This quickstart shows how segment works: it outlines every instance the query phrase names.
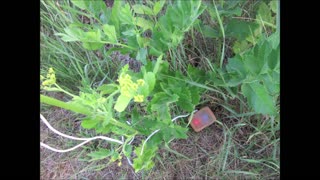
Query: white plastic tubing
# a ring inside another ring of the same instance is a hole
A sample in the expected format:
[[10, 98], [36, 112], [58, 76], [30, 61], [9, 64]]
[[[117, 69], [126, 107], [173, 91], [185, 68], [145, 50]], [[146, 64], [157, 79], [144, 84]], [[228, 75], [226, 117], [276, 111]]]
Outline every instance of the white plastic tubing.
[[[98, 136], [90, 138], [80, 138], [67, 135], [60, 132], [53, 128], [45, 118], [40, 113], [40, 118], [50, 130], [59, 135], [67, 138], [70, 139], [81, 141], [83, 141], [83, 142], [71, 148], [63, 150], [60, 150], [49, 146], [41, 142], [40, 141], [40, 146], [44, 147], [55, 152], [63, 153], [71, 151], [80, 147], [89, 142], [93, 140], [100, 139], [102, 139], [111, 142], [122, 144], [124, 143], [124, 139], [122, 135], [122, 141], [107, 137], [103, 136]], [[155, 134], [161, 130], [159, 129], [157, 129], [148, 136], [144, 142], [142, 147], [141, 154], [143, 153], [144, 147], [146, 142]], [[171, 120], [173, 121], [177, 120], [176, 119], [189, 116], [189, 114], [185, 115], [181, 115], [176, 117]], [[127, 158], [129, 164], [132, 166], [132, 164], [129, 158]], [[131, 144], [134, 139], [134, 138], [128, 143]], [[191, 113], [198, 111], [196, 110]], [[130, 124], [128, 121], [127, 123], [130, 125]]]

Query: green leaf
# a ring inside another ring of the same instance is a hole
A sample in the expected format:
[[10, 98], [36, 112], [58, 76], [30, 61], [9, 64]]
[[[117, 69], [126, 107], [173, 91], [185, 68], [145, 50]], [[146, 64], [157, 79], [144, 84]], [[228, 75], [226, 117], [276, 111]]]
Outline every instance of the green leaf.
[[93, 31], [84, 32], [83, 35], [84, 35], [81, 39], [81, 41], [90, 42], [101, 42], [101, 35], [100, 30], [91, 30]]
[[92, 119], [84, 119], [86, 120], [82, 120], [81, 125], [83, 128], [87, 129], [91, 129], [95, 127], [96, 127], [96, 126], [100, 121]]
[[236, 41], [233, 46], [232, 48], [235, 54], [239, 54], [241, 53], [250, 47], [250, 44], [245, 40], [241, 41]]
[[244, 95], [248, 100], [249, 103], [251, 107], [253, 107], [256, 112], [259, 113], [273, 115], [277, 112], [276, 111], [275, 105], [271, 96], [269, 95], [267, 90], [265, 86], [261, 85], [259, 82], [256, 82], [248, 84], [243, 84], [241, 87], [242, 91]]
[[271, 8], [271, 9], [275, 14], [277, 11], [277, 0], [271, 0], [269, 4], [269, 5]]
[[[112, 109], [114, 101], [114, 99], [113, 98], [109, 98], [106, 103], [103, 104], [103, 105], [105, 109], [105, 113], [103, 117], [101, 118], [102, 120], [102, 127], [106, 127], [108, 126], [110, 122], [113, 117], [113, 107]], [[97, 103], [99, 103], [98, 101]]]
[[144, 65], [146, 65], [147, 62], [146, 59], [148, 53], [147, 52], [147, 48], [140, 48], [137, 54], [136, 59], [142, 63]]
[[113, 152], [111, 157], [110, 162], [115, 162], [115, 161], [120, 159], [121, 157], [119, 153], [117, 152]]
[[240, 7], [237, 7], [233, 9], [221, 10], [219, 12], [221, 17], [222, 16], [241, 16], [242, 10]]
[[161, 65], [163, 61], [162, 58], [163, 55], [161, 54], [157, 59], [156, 63], [154, 67], [153, 72], [154, 74], [158, 74], [157, 73], [160, 67], [160, 63]]
[[212, 28], [208, 25], [202, 25], [204, 26], [200, 26], [199, 31], [201, 31], [205, 37], [214, 38], [218, 38], [222, 36], [222, 34], [220, 34], [217, 30]]
[[151, 110], [157, 112], [158, 115], [161, 120], [171, 120], [171, 118], [169, 110], [169, 105], [174, 102], [178, 101], [178, 96], [174, 94], [172, 95], [171, 96], [164, 92], [158, 92], [160, 93], [156, 93], [151, 101]]
[[151, 46], [150, 51], [150, 55], [159, 56], [163, 53], [162, 51], [155, 48], [156, 47]]
[[137, 107], [134, 107], [133, 111], [132, 109], [131, 118], [131, 124], [134, 125], [140, 121], [141, 119], [141, 118], [138, 112]]
[[118, 17], [120, 20], [121, 24], [135, 25], [134, 24], [134, 17], [133, 17], [131, 9], [129, 4], [127, 3], [120, 9], [120, 13], [117, 15], [119, 15]]
[[114, 100], [113, 98], [109, 98], [108, 102], [107, 103], [107, 108], [106, 106], [107, 110], [107, 113], [104, 120], [104, 124], [102, 125], [105, 125], [109, 123], [109, 122], [113, 117], [113, 111], [114, 113], [113, 108]]
[[72, 3], [79, 8], [83, 10], [86, 10], [87, 8], [87, 4], [86, 6], [87, 2], [86, 4], [87, 1], [83, 0], [71, 0]]
[[273, 80], [274, 83], [279, 84], [280, 84], [280, 72], [275, 71], [271, 71], [271, 76]]
[[263, 74], [262, 77], [263, 83], [266, 87], [268, 91], [271, 95], [277, 95], [279, 93], [280, 89], [280, 84], [276, 82], [278, 82], [276, 75], [274, 78], [273, 73], [271, 75], [269, 74]]
[[242, 41], [251, 36], [254, 35], [255, 30], [260, 27], [259, 26], [257, 23], [253, 22], [248, 22], [235, 19], [232, 19], [227, 25], [225, 29], [225, 32], [226, 36], [234, 37], [238, 39], [240, 41]]
[[102, 16], [107, 14], [107, 7], [105, 3], [105, 2], [97, 0], [94, 1], [90, 0], [91, 1], [86, 1], [86, 6], [87, 6], [86, 10], [94, 15], [95, 18], [99, 20], [103, 20], [101, 18]]
[[191, 97], [191, 101], [193, 105], [198, 105], [200, 100], [200, 93], [198, 89], [199, 88], [193, 87], [191, 88], [190, 89]]
[[166, 1], [164, 0], [159, 0], [161, 1], [157, 1], [154, 5], [153, 10], [153, 14], [156, 15], [158, 14], [164, 5]]
[[245, 78], [247, 74], [247, 70], [245, 66], [243, 61], [242, 61], [240, 56], [236, 56], [232, 58], [230, 58], [228, 59], [228, 63], [226, 67], [226, 68], [229, 73], [238, 74], [240, 77]]
[[249, 70], [251, 74], [255, 75], [259, 75], [261, 71], [263, 64], [263, 62], [261, 62], [261, 59], [257, 59], [256, 57], [252, 55], [249, 55], [245, 57], [245, 59], [244, 63], [245, 67]]
[[97, 106], [97, 102], [99, 99], [102, 100], [100, 95], [99, 94], [95, 92], [87, 93], [80, 91], [80, 96], [76, 96], [73, 98], [71, 103], [74, 104], [79, 104], [91, 110], [95, 108]]
[[112, 129], [112, 133], [123, 136], [124, 135], [125, 135], [129, 132], [125, 129], [120, 127], [115, 126], [111, 126], [113, 127], [110, 129]]
[[100, 16], [101, 23], [104, 24], [110, 23], [112, 11], [110, 7], [104, 6], [107, 8], [103, 9], [105, 8], [101, 8], [102, 10], [102, 12]]
[[271, 35], [267, 38], [268, 42], [272, 43], [271, 44], [272, 49], [275, 49], [279, 46], [280, 42], [280, 36], [279, 31], [277, 31]]
[[279, 69], [280, 63], [280, 48], [275, 49], [277, 50], [272, 50], [270, 54], [269, 55], [268, 57], [267, 55], [268, 61], [268, 65], [271, 70]]
[[61, 36], [61, 39], [66, 42], [70, 42], [79, 41], [79, 38], [75, 36], [70, 35], [62, 33], [55, 33], [55, 35]]
[[[207, 79], [207, 77], [206, 77], [209, 73], [205, 71], [201, 70], [198, 68], [194, 67], [190, 65], [188, 65], [187, 71], [188, 75], [191, 79], [191, 80], [196, 82], [205, 84], [205, 82]], [[210, 78], [215, 78], [211, 76], [210, 76]]]
[[128, 97], [122, 94], [118, 97], [116, 104], [115, 103], [114, 109], [118, 111], [119, 112], [120, 112], [124, 111], [126, 107], [127, 107], [130, 102], [130, 101], [132, 98], [133, 97]]
[[71, 0], [72, 3], [79, 8], [87, 11], [95, 17], [96, 19], [101, 20], [105, 17], [104, 16], [108, 14], [107, 9], [105, 2], [101, 1], [80, 0]]
[[104, 45], [104, 43], [101, 43], [101, 35], [100, 30], [96, 30], [98, 31], [91, 31], [82, 33], [85, 35], [81, 38], [82, 44], [83, 42], [83, 47], [89, 50], [96, 50], [102, 48]]
[[172, 135], [171, 139], [173, 138], [182, 139], [186, 139], [188, 137], [187, 134], [188, 128], [182, 127], [178, 125], [173, 125], [172, 131]]
[[201, 5], [201, 1], [174, 1], [173, 5], [168, 7], [165, 14], [159, 18], [158, 25], [159, 29], [153, 31], [152, 36], [150, 54], [158, 56], [163, 52], [168, 50], [169, 48], [173, 48], [177, 46], [182, 40], [184, 36], [184, 32], [188, 31], [192, 26], [200, 14], [204, 11], [205, 7]]
[[107, 134], [111, 132], [112, 126], [104, 126], [106, 127], [101, 126], [97, 126], [96, 128], [96, 132], [99, 133], [103, 134]]
[[194, 110], [194, 105], [192, 104], [192, 100], [190, 91], [186, 88], [183, 88], [182, 91], [178, 92], [176, 92], [179, 97], [178, 101], [176, 102], [178, 106], [182, 108], [184, 110], [188, 112], [190, 112]]
[[149, 29], [152, 30], [154, 25], [154, 23], [150, 21], [140, 17], [136, 17], [136, 21], [135, 24], [140, 27], [142, 27], [143, 31], [145, 31]]
[[88, 42], [83, 42], [82, 44], [85, 49], [92, 50], [97, 50], [103, 47], [104, 44], [103, 43], [99, 43], [93, 42], [94, 43]]
[[100, 86], [96, 89], [99, 91], [101, 91], [100, 93], [101, 95], [110, 94], [116, 91], [117, 89], [118, 91], [118, 86], [114, 84], [104, 84]]
[[135, 47], [138, 52], [138, 48], [141, 47], [138, 42], [137, 40], [137, 36], [130, 36], [132, 37], [127, 37], [127, 45], [131, 47]]
[[116, 33], [115, 26], [106, 24], [104, 25], [102, 26], [104, 27], [102, 27], [105, 34], [107, 35], [108, 39], [111, 43], [117, 43], [117, 37]]
[[[266, 22], [269, 23], [274, 24], [274, 22], [275, 18], [272, 17], [270, 8], [269, 8], [267, 4], [263, 2], [261, 2], [258, 9], [256, 17], [257, 20], [259, 20], [258, 22], [262, 21], [261, 20]], [[262, 24], [265, 22], [261, 22]]]
[[148, 85], [149, 90], [148, 88], [149, 93], [152, 92], [152, 91], [154, 88], [156, 82], [156, 78], [154, 73], [152, 72], [148, 72], [144, 75], [144, 79], [145, 81]]
[[133, 161], [133, 167], [135, 170], [135, 172], [137, 172], [143, 169], [149, 170], [150, 169], [154, 166], [154, 162], [152, 160], [156, 154], [156, 152], [158, 149], [158, 147], [156, 146], [148, 146], [148, 144], [147, 142], [145, 146], [144, 147], [143, 152], [141, 155], [142, 148], [142, 144], [134, 150], [137, 156]]
[[132, 36], [136, 35], [136, 33], [134, 29], [129, 29], [121, 33], [124, 35], [129, 37]]
[[254, 47], [253, 52], [254, 50], [254, 55], [257, 59], [258, 63], [261, 67], [261, 72], [259, 73], [266, 73], [268, 69], [268, 64], [267, 66], [268, 61], [268, 57], [270, 54], [272, 50], [272, 48], [271, 43], [264, 39], [260, 39], [262, 40]]
[[134, 6], [133, 4], [133, 9], [135, 13], [139, 14], [152, 15], [153, 15], [153, 13], [152, 9], [144, 5], [140, 4], [135, 4]]
[[115, 26], [115, 29], [118, 37], [120, 37], [120, 31], [121, 33], [120, 25], [120, 21], [119, 17], [120, 15], [120, 11], [122, 4], [125, 1], [114, 1], [111, 14], [110, 19], [111, 24]]
[[124, 148], [125, 152], [124, 150], [124, 155], [130, 158], [131, 157], [132, 149], [132, 145], [128, 144], [126, 144]]
[[271, 51], [272, 50], [271, 47], [270, 43], [264, 40], [263, 40], [257, 44], [256, 45], [251, 52], [250, 52], [244, 56], [244, 63], [247, 68], [253, 75], [257, 75], [267, 73], [268, 69], [267, 60], [267, 58]]
[[110, 156], [115, 152], [113, 151], [112, 151], [105, 149], [99, 149], [98, 151], [92, 152], [87, 155], [91, 157], [92, 157], [90, 161], [89, 162], [95, 161], [97, 160], [101, 160], [106, 158]]
[[78, 41], [84, 36], [84, 31], [77, 27], [74, 27], [70, 25], [69, 27], [65, 28], [64, 29], [64, 30], [66, 34], [60, 33], [55, 33], [55, 35], [61, 36], [63, 41], [69, 42]]
[[147, 38], [142, 37], [140, 34], [136, 34], [136, 40], [140, 48], [141, 47], [146, 47], [146, 46], [148, 43], [149, 39]]

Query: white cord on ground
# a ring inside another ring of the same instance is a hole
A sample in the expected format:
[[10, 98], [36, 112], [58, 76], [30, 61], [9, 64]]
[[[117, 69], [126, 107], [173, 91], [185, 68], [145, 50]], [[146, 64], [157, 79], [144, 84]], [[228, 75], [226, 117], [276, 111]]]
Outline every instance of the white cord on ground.
[[128, 157], [126, 157], [129, 164], [130, 165], [133, 167], [133, 165], [131, 161]]
[[[80, 147], [89, 142], [96, 139], [101, 139], [122, 144], [124, 143], [124, 138], [122, 135], [122, 141], [102, 136], [98, 136], [90, 138], [80, 138], [67, 135], [60, 132], [53, 128], [45, 118], [40, 114], [40, 116], [41, 120], [45, 123], [47, 127], [55, 133], [61, 136], [74, 140], [85, 141], [71, 148], [65, 150], [61, 150], [53, 148], [41, 142], [40, 143], [41, 146], [53, 151], [56, 152], [62, 153], [71, 151], [79, 147]], [[161, 130], [159, 129], [156, 130], [150, 134], [144, 142], [142, 147], [140, 155], [142, 155], [146, 142], [155, 134]], [[186, 114], [188, 115], [181, 115], [176, 117], [172, 119], [172, 122], [179, 118], [186, 117], [190, 115], [191, 114]], [[131, 162], [130, 158], [127, 157], [127, 160], [130, 165], [133, 166], [132, 162]], [[133, 139], [127, 144], [131, 144], [135, 138], [131, 138]], [[127, 121], [128, 124], [131, 125], [131, 123]], [[198, 111], [196, 110], [191, 113]]]
[[90, 142], [90, 140], [86, 140], [88, 141], [85, 141], [69, 149], [63, 150], [56, 149], [49, 146], [41, 142], [40, 143], [41, 146], [46, 148], [55, 152], [63, 153], [71, 151], [79, 147], [80, 147], [85, 144], [89, 142]]
[[41, 120], [45, 123], [47, 127], [55, 133], [61, 136], [71, 139], [84, 141], [88, 139], [84, 138], [79, 138], [70, 136], [62, 133], [53, 128], [45, 118], [40, 114], [40, 116]]
[[118, 140], [102, 136], [98, 136], [90, 138], [79, 138], [67, 135], [60, 132], [53, 128], [45, 118], [40, 114], [40, 116], [41, 120], [45, 123], [47, 127], [55, 133], [64, 137], [75, 140], [85, 141], [74, 147], [69, 149], [63, 150], [59, 150], [51, 147], [41, 142], [40, 143], [41, 146], [56, 152], [68, 152], [73, 150], [93, 140], [98, 139], [102, 139], [108, 141], [115, 142], [121, 144], [123, 144], [124, 143]]
[[[176, 117], [171, 120], [174, 121], [179, 118], [184, 117], [186, 117], [190, 115], [191, 114], [186, 114], [188, 115], [181, 115]], [[198, 110], [194, 110], [192, 113], [196, 112]]]
[[153, 135], [159, 131], [161, 130], [159, 129], [157, 130], [156, 130], [150, 134], [144, 142], [141, 150], [140, 155], [142, 155], [144, 148], [145, 144]]
[[60, 132], [53, 128], [45, 118], [40, 114], [40, 117], [43, 122], [47, 125], [47, 127], [55, 133], [59, 135], [70, 139], [77, 140], [85, 141], [87, 140], [102, 139], [108, 141], [119, 143], [119, 144], [123, 144], [124, 143], [118, 140], [102, 136], [98, 136], [91, 138], [79, 138], [67, 135]]
[[131, 144], [135, 138], [134, 136], [132, 139], [128, 144]]

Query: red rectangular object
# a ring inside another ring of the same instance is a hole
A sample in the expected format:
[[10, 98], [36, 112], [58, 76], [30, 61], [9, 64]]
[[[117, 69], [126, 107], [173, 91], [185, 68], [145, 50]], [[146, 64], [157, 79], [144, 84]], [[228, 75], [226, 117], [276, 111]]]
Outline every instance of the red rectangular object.
[[205, 128], [206, 127], [212, 124], [216, 119], [215, 115], [213, 113], [210, 109], [209, 107], [204, 107], [195, 113], [191, 122], [191, 125], [194, 130], [194, 131], [198, 132]]

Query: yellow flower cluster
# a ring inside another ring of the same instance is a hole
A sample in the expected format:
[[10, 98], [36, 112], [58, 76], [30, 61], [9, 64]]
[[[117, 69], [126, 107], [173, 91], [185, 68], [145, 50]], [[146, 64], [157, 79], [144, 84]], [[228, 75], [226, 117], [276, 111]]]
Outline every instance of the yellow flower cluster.
[[44, 87], [49, 86], [50, 86], [56, 83], [56, 78], [55, 73], [53, 69], [54, 68], [49, 68], [46, 78], [44, 76], [40, 75], [40, 80], [43, 81], [41, 85]]
[[134, 96], [134, 101], [137, 102], [143, 102], [144, 98], [144, 96], [142, 95], [138, 95]]
[[121, 94], [122, 94], [128, 97], [134, 97], [134, 101], [137, 102], [143, 102], [144, 96], [137, 93], [139, 87], [144, 85], [144, 80], [142, 79], [137, 80], [136, 83], [132, 81], [131, 76], [127, 74], [121, 73], [120, 77], [119, 77], [118, 81], [120, 85], [120, 90]]
[[143, 86], [145, 82], [143, 79], [139, 79], [138, 81], [137, 79], [137, 83], [139, 86]]

